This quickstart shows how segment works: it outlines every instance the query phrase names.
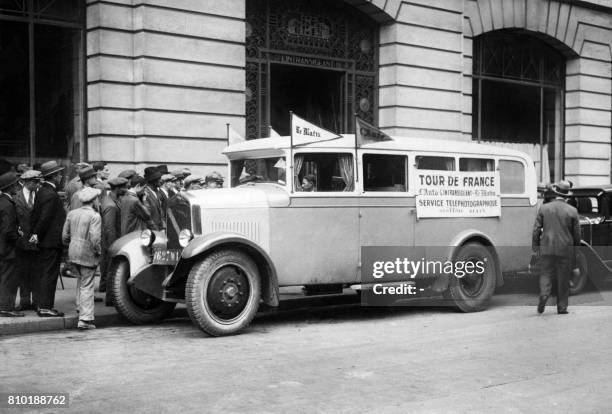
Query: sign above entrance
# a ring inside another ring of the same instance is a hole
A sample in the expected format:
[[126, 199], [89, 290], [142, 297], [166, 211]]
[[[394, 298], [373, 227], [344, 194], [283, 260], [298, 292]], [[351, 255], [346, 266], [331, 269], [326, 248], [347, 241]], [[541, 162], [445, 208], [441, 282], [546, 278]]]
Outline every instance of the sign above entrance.
[[337, 134], [320, 127], [309, 122], [292, 113], [291, 114], [291, 140], [292, 146], [308, 144], [309, 143], [324, 141], [335, 139], [341, 136]]

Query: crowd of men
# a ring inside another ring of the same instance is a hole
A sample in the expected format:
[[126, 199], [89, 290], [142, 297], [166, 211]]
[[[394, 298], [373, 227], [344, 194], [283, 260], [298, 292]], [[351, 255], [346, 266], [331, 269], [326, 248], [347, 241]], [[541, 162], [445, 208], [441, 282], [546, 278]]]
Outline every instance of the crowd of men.
[[[100, 276], [99, 291], [106, 293], [110, 261], [107, 252], [112, 243], [127, 233], [144, 229], [161, 230], [165, 228], [167, 202], [184, 191], [206, 188], [219, 188], [223, 186], [223, 177], [215, 172], [204, 177], [192, 175], [188, 169], [169, 171], [166, 165], [145, 168], [142, 176], [134, 170], [126, 170], [111, 178], [105, 162], [80, 163], [75, 166], [77, 175], [61, 189], [66, 169], [53, 160], [32, 169], [22, 164], [16, 167], [0, 162], [0, 316], [11, 317], [24, 316], [23, 310], [35, 310], [39, 317], [60, 317], [64, 314], [54, 308], [56, 286], [60, 270], [77, 278], [77, 310], [79, 314], [79, 328], [86, 329], [93, 327], [94, 276], [98, 268]], [[68, 252], [67, 258], [63, 254], [66, 247]]]

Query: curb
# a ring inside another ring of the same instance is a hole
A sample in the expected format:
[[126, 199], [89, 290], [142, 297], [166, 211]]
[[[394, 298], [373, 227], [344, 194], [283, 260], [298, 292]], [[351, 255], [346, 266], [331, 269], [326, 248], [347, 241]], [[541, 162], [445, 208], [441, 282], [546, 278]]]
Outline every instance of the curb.
[[[24, 321], [19, 321], [12, 319], [10, 323], [0, 324], [0, 336], [11, 335], [70, 329], [76, 329], [78, 322], [78, 314], [72, 314], [61, 317], [48, 317], [42, 318], [37, 316], [31, 317], [26, 317]], [[115, 326], [125, 324], [125, 320], [119, 315], [115, 313], [96, 316], [95, 323], [97, 327], [102, 327]]]

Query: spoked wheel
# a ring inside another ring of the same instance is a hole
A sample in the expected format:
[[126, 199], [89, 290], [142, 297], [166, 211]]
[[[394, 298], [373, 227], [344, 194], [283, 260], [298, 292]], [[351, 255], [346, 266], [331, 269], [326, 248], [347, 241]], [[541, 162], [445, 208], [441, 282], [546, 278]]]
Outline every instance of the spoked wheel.
[[457, 273], [451, 277], [450, 285], [447, 295], [454, 300], [455, 304], [461, 311], [468, 312], [480, 311], [486, 309], [495, 289], [497, 271], [495, 258], [489, 249], [478, 243], [469, 243], [461, 247], [457, 255], [454, 260], [455, 264], [463, 262], [463, 270], [467, 269], [467, 263], [473, 263], [469, 267], [476, 271]]
[[111, 268], [111, 272], [109, 272], [111, 301], [120, 314], [134, 324], [143, 324], [156, 322], [161, 320], [170, 314], [174, 309], [177, 304], [163, 301], [127, 284], [129, 277], [129, 263], [125, 260], [118, 260]]
[[231, 335], [245, 328], [253, 319], [257, 311], [261, 295], [261, 283], [257, 266], [249, 256], [239, 251], [231, 250], [222, 250], [205, 257], [191, 269], [187, 283], [185, 296], [187, 308], [191, 320], [205, 332], [213, 336]]

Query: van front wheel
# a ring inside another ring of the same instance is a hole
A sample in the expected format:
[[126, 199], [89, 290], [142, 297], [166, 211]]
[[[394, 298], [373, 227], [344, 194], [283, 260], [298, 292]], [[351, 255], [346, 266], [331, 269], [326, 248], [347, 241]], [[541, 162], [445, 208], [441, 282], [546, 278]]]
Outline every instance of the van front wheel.
[[487, 247], [479, 243], [468, 243], [460, 248], [454, 259], [455, 273], [451, 278], [448, 292], [448, 296], [454, 301], [456, 307], [463, 312], [470, 312], [481, 311], [486, 309], [495, 289], [497, 272], [497, 267], [495, 258], [490, 247]]
[[249, 325], [258, 310], [261, 294], [261, 282], [257, 266], [247, 254], [236, 250], [220, 250], [205, 257], [192, 267], [186, 285], [185, 297], [188, 313], [192, 321], [202, 330], [212, 336], [221, 336], [235, 334]]

